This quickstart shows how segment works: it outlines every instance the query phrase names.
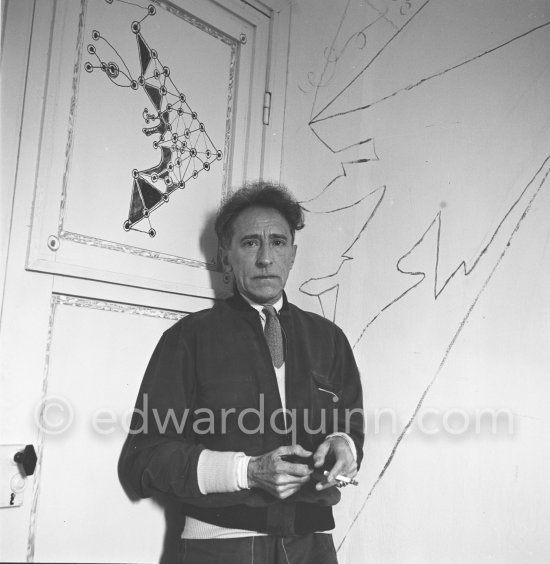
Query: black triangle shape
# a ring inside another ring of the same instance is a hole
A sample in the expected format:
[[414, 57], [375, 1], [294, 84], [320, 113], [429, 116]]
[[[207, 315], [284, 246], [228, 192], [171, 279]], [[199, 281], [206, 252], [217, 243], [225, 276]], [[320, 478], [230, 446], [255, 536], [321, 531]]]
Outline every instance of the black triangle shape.
[[144, 87], [146, 92], [151, 101], [154, 105], [158, 112], [161, 110], [162, 100], [162, 96], [160, 92], [159, 88], [152, 86], [145, 82]]
[[141, 75], [144, 77], [148, 67], [152, 59], [151, 51], [143, 39], [140, 33], [138, 33], [137, 36], [139, 56], [141, 65]]
[[133, 187], [131, 199], [130, 208], [128, 219], [131, 225], [143, 218], [143, 211], [144, 209], [138, 186], [136, 179], [134, 179], [133, 183]]
[[136, 180], [138, 183], [142, 198], [146, 208], [150, 210], [157, 204], [161, 201], [163, 193], [143, 178], [139, 177]]

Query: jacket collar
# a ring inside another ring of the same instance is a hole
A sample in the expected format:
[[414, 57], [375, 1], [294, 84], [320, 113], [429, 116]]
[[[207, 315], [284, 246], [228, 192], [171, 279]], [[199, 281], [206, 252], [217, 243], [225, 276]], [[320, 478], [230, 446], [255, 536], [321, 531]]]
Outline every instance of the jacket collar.
[[[226, 302], [231, 308], [240, 311], [244, 313], [252, 313], [257, 314], [256, 310], [246, 301], [238, 291], [235, 291], [234, 295], [227, 299]], [[283, 292], [283, 304], [281, 308], [281, 313], [289, 309], [289, 305], [287, 297], [285, 292]]]

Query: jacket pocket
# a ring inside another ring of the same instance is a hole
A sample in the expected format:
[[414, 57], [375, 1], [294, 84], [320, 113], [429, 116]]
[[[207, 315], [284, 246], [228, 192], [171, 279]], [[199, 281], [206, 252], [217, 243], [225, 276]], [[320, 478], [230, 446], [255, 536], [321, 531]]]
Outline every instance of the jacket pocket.
[[328, 395], [331, 399], [333, 403], [338, 403], [340, 399], [339, 395], [335, 392], [326, 388], [317, 385], [317, 389], [318, 393], [320, 393], [321, 398], [323, 397], [322, 394], [328, 394]]
[[314, 387], [320, 405], [331, 405], [336, 408], [341, 398], [342, 391], [336, 383], [328, 376], [313, 370], [311, 373]]

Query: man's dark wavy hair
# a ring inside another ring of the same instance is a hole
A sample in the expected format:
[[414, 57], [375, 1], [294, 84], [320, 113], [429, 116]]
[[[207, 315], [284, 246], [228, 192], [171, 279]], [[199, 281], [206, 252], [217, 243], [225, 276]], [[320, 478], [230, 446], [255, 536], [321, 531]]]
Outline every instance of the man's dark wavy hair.
[[296, 231], [304, 228], [304, 217], [302, 208], [293, 195], [283, 185], [262, 181], [246, 183], [243, 187], [229, 195], [224, 201], [218, 211], [214, 227], [220, 244], [224, 248], [229, 248], [233, 234], [233, 223], [239, 214], [250, 207], [258, 207], [275, 209], [287, 220], [293, 239]]

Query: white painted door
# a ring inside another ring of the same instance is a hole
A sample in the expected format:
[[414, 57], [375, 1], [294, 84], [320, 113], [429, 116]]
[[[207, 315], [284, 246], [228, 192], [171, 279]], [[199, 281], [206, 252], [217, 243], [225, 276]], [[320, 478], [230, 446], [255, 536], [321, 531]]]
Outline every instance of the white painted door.
[[[38, 449], [38, 465], [16, 507], [0, 509], [1, 559], [37, 561], [154, 562], [171, 557], [165, 538], [177, 536], [177, 523], [171, 520], [167, 531], [166, 516], [172, 512], [151, 501], [130, 502], [117, 480], [117, 463], [128, 419], [148, 359], [161, 333], [186, 313], [211, 306], [212, 300], [228, 291], [218, 264], [216, 241], [211, 231], [213, 213], [226, 192], [247, 178], [278, 177], [277, 161], [281, 106], [274, 104], [268, 126], [264, 91], [285, 87], [275, 79], [283, 75], [285, 15], [253, 2], [196, 0], [163, 1], [77, 0], [10, 1], [5, 5], [2, 68], [3, 119], [8, 116], [14, 131], [3, 131], [3, 142], [13, 157], [3, 168], [2, 257], [5, 261], [1, 339], [2, 398], [2, 444], [33, 443]], [[16, 88], [7, 88], [6, 76]]]

